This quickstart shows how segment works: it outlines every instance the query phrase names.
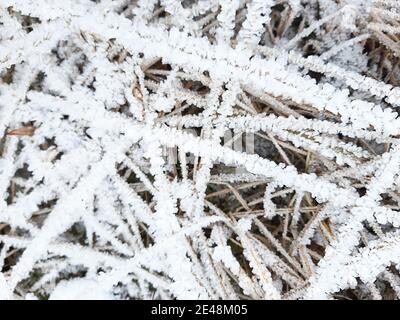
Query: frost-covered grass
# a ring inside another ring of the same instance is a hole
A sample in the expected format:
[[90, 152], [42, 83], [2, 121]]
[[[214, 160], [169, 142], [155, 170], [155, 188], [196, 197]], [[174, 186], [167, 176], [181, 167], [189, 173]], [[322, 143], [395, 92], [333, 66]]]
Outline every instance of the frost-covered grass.
[[400, 297], [400, 119], [397, 112], [400, 105], [400, 2], [392, 0], [114, 0], [0, 0], [0, 299], [396, 299]]

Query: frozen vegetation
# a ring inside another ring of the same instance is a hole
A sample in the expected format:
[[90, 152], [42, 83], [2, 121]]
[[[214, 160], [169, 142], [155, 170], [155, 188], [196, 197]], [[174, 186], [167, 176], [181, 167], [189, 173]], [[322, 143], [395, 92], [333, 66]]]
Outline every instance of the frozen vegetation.
[[400, 103], [400, 2], [395, 0], [114, 0], [0, 0], [0, 299], [398, 299], [400, 295], [400, 122], [398, 114]]

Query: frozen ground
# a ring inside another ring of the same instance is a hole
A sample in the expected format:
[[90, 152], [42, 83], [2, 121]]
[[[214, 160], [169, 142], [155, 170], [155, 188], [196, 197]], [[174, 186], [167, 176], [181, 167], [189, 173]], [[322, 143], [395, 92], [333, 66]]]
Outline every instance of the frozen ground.
[[208, 0], [188, 1], [166, 0], [0, 0], [0, 299], [396, 299], [400, 297], [400, 137], [399, 105], [400, 3], [394, 0]]

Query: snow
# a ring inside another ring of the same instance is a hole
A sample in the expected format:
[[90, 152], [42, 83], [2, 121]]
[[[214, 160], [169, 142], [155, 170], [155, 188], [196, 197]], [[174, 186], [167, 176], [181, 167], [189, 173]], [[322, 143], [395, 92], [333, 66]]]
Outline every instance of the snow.
[[71, 281], [61, 281], [55, 288], [49, 298], [49, 300], [113, 300], [113, 296], [109, 291], [105, 290], [100, 287], [98, 282], [94, 280], [84, 279], [76, 279]]

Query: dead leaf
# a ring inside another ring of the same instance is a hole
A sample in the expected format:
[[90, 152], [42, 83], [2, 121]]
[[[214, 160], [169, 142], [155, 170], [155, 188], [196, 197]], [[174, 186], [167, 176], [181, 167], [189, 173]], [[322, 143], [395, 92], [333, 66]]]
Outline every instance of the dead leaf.
[[23, 127], [15, 129], [14, 129], [8, 132], [7, 135], [22, 136], [31, 136], [34, 134], [35, 128], [32, 126], [25, 126], [27, 127]]
[[135, 86], [132, 91], [133, 95], [138, 99], [141, 101], [143, 101], [143, 96], [139, 88]]

